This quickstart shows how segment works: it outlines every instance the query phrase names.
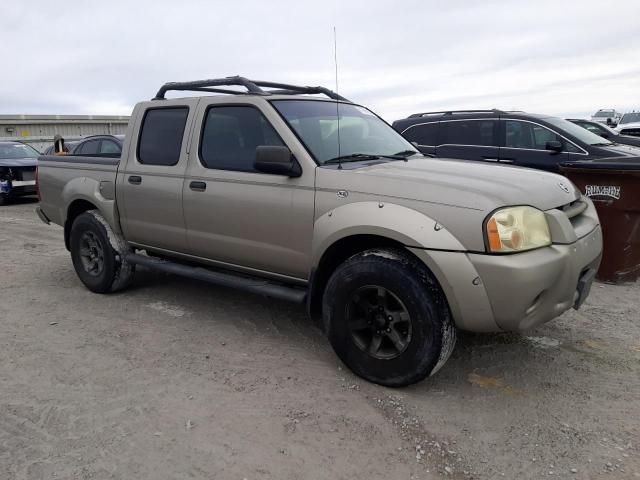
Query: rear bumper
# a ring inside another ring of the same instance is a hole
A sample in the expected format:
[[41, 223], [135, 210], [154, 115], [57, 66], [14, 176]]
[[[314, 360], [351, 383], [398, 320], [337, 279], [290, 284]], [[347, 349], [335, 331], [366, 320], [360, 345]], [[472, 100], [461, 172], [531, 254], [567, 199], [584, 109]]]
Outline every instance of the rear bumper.
[[473, 331], [524, 331], [551, 320], [572, 307], [578, 307], [588, 295], [591, 282], [599, 266], [602, 253], [602, 229], [598, 226], [592, 231], [572, 244], [556, 245], [528, 252], [510, 255], [496, 255], [468, 254], [460, 252], [437, 252], [415, 249], [410, 249], [427, 264], [437, 276], [447, 297], [457, 326], [462, 329]]

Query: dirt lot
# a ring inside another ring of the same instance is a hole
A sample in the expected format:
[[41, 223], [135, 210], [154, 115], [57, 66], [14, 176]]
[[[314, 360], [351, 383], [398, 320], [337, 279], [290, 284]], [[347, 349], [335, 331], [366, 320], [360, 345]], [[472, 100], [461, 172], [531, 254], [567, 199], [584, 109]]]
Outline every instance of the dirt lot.
[[132, 289], [116, 295], [95, 295], [83, 288], [75, 275], [59, 227], [42, 225], [32, 212], [36, 204], [23, 202], [0, 210], [0, 479], [290, 479], [577, 478], [640, 478], [640, 284], [624, 286], [595, 285], [587, 305], [527, 334], [462, 335], [450, 361], [436, 376], [408, 389], [392, 390], [363, 382], [343, 368], [303, 308], [175, 277], [139, 271]]

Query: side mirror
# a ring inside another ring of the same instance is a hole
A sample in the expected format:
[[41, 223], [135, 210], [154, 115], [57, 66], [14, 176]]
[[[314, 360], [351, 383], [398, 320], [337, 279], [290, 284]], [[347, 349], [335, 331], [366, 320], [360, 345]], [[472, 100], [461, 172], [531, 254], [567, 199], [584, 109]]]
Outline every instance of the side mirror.
[[563, 147], [562, 143], [559, 141], [555, 140], [553, 141], [548, 141], [546, 144], [545, 149], [557, 153], [561, 152]]
[[599, 134], [601, 135], [600, 136], [606, 139], [610, 137], [610, 134], [607, 132], [603, 132]]
[[256, 149], [256, 158], [254, 164], [254, 168], [260, 172], [279, 175], [283, 175], [291, 177], [299, 177], [302, 173], [300, 166], [288, 147], [284, 146], [258, 146]]

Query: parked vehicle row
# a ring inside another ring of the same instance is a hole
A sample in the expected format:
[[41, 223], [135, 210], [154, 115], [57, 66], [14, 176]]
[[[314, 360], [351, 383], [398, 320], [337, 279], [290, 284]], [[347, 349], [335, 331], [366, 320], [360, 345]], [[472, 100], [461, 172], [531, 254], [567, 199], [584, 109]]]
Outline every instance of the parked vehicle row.
[[[43, 156], [39, 158], [40, 219], [64, 226], [64, 241], [79, 279], [91, 292], [106, 293], [127, 287], [138, 265], [305, 304], [310, 314], [320, 319], [336, 355], [359, 376], [387, 386], [403, 386], [420, 380], [442, 368], [454, 347], [457, 328], [472, 331], [522, 331], [548, 321], [585, 301], [602, 256], [602, 234], [593, 204], [566, 178], [552, 173], [466, 161], [427, 158], [374, 113], [323, 87], [303, 87], [231, 77], [223, 79], [165, 84], [153, 100], [136, 104], [119, 159], [99, 156]], [[518, 162], [522, 151], [565, 157], [595, 143], [610, 143], [569, 122], [523, 114], [492, 111], [411, 116], [399, 129], [417, 131], [427, 153], [470, 156], [465, 146], [484, 150], [485, 160]], [[221, 93], [215, 96], [164, 99], [170, 90]], [[246, 93], [224, 88], [229, 85], [246, 87]]]
[[640, 150], [632, 146], [617, 144], [564, 119], [516, 111], [505, 111], [493, 109], [418, 113], [393, 123], [393, 127], [423, 153], [431, 156], [507, 164], [558, 172], [560, 163], [571, 160], [629, 156], [640, 156]]

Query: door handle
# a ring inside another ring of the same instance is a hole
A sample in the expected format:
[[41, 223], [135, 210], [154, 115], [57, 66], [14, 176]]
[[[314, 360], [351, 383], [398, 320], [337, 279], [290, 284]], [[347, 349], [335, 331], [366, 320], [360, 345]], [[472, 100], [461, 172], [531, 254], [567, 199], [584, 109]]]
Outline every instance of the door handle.
[[142, 182], [142, 177], [140, 176], [132, 175], [128, 177], [128, 182], [131, 184], [136, 185], [140, 185]]
[[499, 162], [504, 163], [514, 163], [514, 160], [516, 159], [510, 158], [503, 158], [499, 160], [501, 161]]
[[497, 162], [500, 160], [497, 157], [483, 156], [482, 155], [482, 159], [486, 161]]
[[189, 185], [190, 189], [196, 191], [205, 191], [206, 189], [206, 183], [201, 181], [191, 181]]

